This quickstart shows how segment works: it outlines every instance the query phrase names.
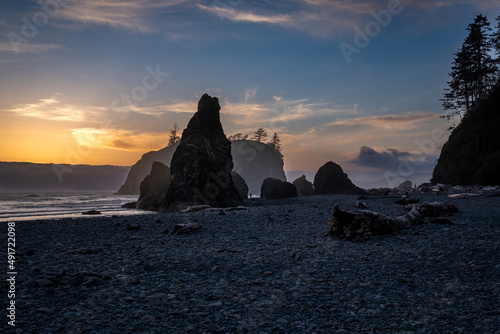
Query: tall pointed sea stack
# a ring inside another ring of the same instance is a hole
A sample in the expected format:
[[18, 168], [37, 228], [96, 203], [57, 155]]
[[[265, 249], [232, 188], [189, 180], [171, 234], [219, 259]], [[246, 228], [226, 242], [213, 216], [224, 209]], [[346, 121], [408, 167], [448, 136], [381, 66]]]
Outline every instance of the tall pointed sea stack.
[[193, 205], [207, 204], [216, 207], [226, 207], [240, 205], [242, 200], [235, 186], [231, 176], [233, 165], [230, 142], [225, 135], [220, 120], [220, 106], [217, 98], [204, 94], [198, 104], [198, 110], [190, 120], [187, 127], [183, 132], [181, 140], [173, 156], [171, 164], [171, 183], [160, 211], [173, 211]]

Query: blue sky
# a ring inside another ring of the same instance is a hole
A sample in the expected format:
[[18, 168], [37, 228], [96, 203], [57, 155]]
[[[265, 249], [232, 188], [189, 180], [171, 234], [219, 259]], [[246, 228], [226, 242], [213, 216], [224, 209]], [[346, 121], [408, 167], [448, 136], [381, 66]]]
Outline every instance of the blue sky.
[[[220, 98], [221, 117], [226, 134], [250, 133], [259, 127], [278, 132], [283, 140], [286, 170], [314, 171], [329, 159], [338, 162], [348, 171], [383, 171], [394, 167], [363, 159], [362, 154], [402, 160], [412, 157], [421, 162], [416, 169], [428, 170], [438, 154], [442, 139], [436, 140], [435, 129], [446, 129], [449, 125], [438, 117], [443, 113], [440, 102], [452, 59], [466, 35], [465, 27], [480, 13], [486, 14], [493, 26], [500, 12], [497, 0], [384, 1], [316, 0], [262, 1], [238, 0], [191, 1], [106, 0], [99, 1], [43, 0], [44, 6], [35, 1], [3, 2], [0, 6], [0, 160], [44, 162], [132, 165], [144, 152], [164, 147], [168, 139], [168, 131], [175, 122], [184, 127], [195, 110], [198, 99], [205, 92]], [[369, 35], [361, 48], [355, 41], [360, 31]], [[341, 45], [356, 47], [358, 51], [346, 57]], [[418, 143], [435, 143], [435, 149], [422, 149]], [[157, 82], [150, 72], [160, 72]], [[376, 16], [384, 18], [383, 24], [377, 21]]]

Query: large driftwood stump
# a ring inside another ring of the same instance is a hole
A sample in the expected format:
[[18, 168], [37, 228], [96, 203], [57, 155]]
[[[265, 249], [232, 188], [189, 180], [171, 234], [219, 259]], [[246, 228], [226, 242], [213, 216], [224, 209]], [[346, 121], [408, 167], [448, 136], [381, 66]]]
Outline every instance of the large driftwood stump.
[[423, 217], [435, 217], [447, 213], [459, 212], [455, 204], [438, 202], [427, 202], [420, 205], [414, 204], [408, 208], [411, 210], [405, 215], [397, 217], [390, 217], [376, 212], [363, 210], [359, 211], [344, 211], [340, 209], [338, 205], [334, 205], [332, 217], [327, 221], [330, 227], [329, 234], [335, 236], [350, 240], [368, 235], [384, 235], [397, 233], [401, 230], [422, 223]]

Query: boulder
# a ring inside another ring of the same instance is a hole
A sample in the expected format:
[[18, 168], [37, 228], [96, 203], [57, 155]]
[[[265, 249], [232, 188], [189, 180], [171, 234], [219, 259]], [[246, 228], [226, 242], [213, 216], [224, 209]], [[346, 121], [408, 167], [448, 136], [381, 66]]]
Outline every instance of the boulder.
[[294, 185], [288, 182], [277, 179], [271, 178], [266, 178], [263, 182], [261, 189], [261, 195], [260, 193], [261, 198], [270, 199], [277, 199], [293, 197], [297, 197], [297, 191]]
[[302, 175], [302, 176], [293, 181], [293, 186], [294, 185], [297, 191], [298, 196], [308, 196], [313, 195], [315, 194], [313, 186], [311, 182], [310, 182], [306, 179], [305, 175]]
[[245, 181], [237, 172], [233, 171], [232, 171], [231, 175], [236, 188], [241, 198], [244, 200], [248, 198], [248, 191], [249, 189]]
[[398, 186], [398, 188], [403, 189], [411, 189], [412, 187], [412, 182], [408, 180], [407, 180], [403, 182]]
[[320, 167], [314, 178], [314, 188], [316, 194], [345, 194], [362, 195], [366, 193], [365, 191], [354, 185], [339, 165], [331, 161], [330, 161]]
[[216, 207], [228, 207], [242, 205], [242, 200], [234, 184], [231, 174], [233, 167], [231, 151], [231, 143], [224, 133], [220, 119], [220, 106], [217, 98], [204, 94], [198, 104], [198, 110], [192, 117], [182, 135], [181, 140], [172, 158], [170, 169], [171, 173], [171, 181], [160, 211], [175, 211], [188, 206], [204, 204]]
[[171, 175], [170, 174], [170, 168], [161, 163], [162, 162], [154, 161], [152, 167], [150, 174], [146, 176], [140, 185], [140, 196], [137, 203], [136, 208], [146, 210], [157, 210], [161, 205], [167, 192], [170, 182]]

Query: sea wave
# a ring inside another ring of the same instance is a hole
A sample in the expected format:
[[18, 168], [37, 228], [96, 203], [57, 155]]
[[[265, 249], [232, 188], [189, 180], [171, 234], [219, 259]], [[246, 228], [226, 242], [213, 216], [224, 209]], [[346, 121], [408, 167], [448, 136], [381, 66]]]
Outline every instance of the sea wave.
[[81, 217], [83, 212], [91, 210], [96, 210], [102, 213], [102, 215], [126, 215], [149, 214], [152, 212], [120, 208], [122, 204], [138, 200], [136, 195], [115, 195], [112, 193], [80, 193], [76, 192], [70, 193], [45, 193], [0, 193], [0, 222], [11, 221], [48, 219], [55, 219], [75, 217]]

